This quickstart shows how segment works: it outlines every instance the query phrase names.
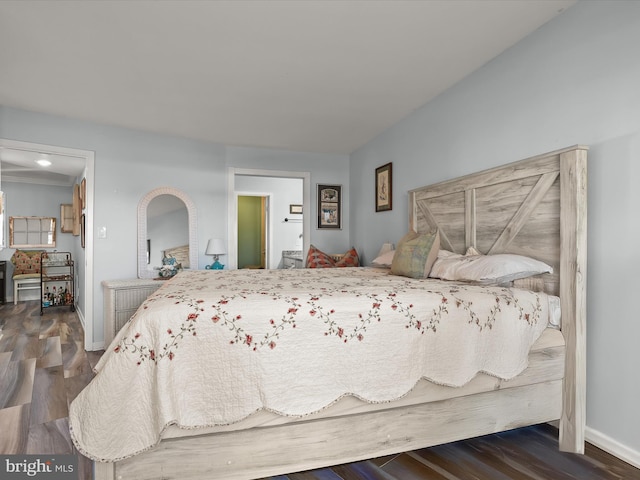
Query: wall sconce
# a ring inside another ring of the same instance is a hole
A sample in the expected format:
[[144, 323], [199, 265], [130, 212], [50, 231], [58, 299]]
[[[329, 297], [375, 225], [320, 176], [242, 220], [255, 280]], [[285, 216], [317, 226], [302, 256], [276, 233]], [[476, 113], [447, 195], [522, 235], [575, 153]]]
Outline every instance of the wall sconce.
[[222, 240], [217, 238], [215, 239], [209, 239], [205, 253], [205, 254], [213, 256], [214, 262], [210, 265], [208, 265], [204, 268], [219, 270], [224, 269], [224, 265], [219, 262], [219, 255], [226, 255], [226, 249]]

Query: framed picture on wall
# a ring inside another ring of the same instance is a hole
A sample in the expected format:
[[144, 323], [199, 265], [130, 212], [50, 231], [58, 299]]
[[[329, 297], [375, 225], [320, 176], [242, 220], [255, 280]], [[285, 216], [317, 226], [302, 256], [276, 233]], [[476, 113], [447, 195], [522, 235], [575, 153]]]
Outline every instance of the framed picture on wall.
[[80, 235], [81, 231], [80, 220], [81, 222], [82, 208], [80, 194], [80, 184], [74, 184], [73, 195], [72, 207], [73, 211], [73, 227], [72, 234], [76, 236]]
[[317, 224], [317, 229], [341, 229], [341, 185], [325, 185], [317, 184], [317, 207], [318, 211]]
[[73, 233], [73, 218], [74, 220], [73, 211], [73, 204], [61, 204], [60, 225], [60, 231], [63, 233]]
[[80, 185], [80, 192], [81, 208], [84, 210], [86, 207], [86, 178], [83, 178]]
[[9, 219], [9, 247], [17, 249], [22, 248], [56, 248], [56, 218], [52, 217], [25, 217], [11, 216]]
[[376, 212], [391, 210], [392, 208], [392, 163], [389, 163], [380, 167], [376, 168], [375, 175], [375, 208]]

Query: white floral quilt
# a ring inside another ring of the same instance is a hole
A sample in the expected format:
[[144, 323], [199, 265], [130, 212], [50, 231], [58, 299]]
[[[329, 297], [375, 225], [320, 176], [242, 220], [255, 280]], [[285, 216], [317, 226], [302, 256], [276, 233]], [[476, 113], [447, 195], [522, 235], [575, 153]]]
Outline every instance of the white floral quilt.
[[421, 378], [452, 387], [464, 385], [481, 371], [508, 380], [526, 369], [529, 350], [548, 324], [548, 302], [545, 294], [521, 290], [400, 277], [388, 274], [387, 270], [368, 268], [338, 268], [330, 269], [202, 271], [183, 271], [167, 282], [145, 302], [115, 338], [96, 367], [97, 376], [71, 404], [70, 425], [73, 441], [81, 453], [98, 461], [118, 461], [156, 446], [164, 429], [170, 425], [192, 428], [235, 423], [262, 409], [288, 416], [302, 416], [321, 410], [348, 394], [369, 402], [388, 402], [406, 395]]

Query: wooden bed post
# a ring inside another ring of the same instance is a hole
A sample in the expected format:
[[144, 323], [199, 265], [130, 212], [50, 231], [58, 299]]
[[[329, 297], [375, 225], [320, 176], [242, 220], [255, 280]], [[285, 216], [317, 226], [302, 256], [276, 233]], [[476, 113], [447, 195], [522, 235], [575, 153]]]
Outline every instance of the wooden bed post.
[[115, 463], [106, 463], [94, 461], [93, 464], [93, 480], [115, 480]]
[[566, 343], [566, 353], [565, 374], [563, 388], [563, 406], [559, 434], [559, 446], [562, 451], [584, 453], [584, 435], [586, 419], [586, 283], [587, 237], [587, 150], [582, 146], [560, 154], [561, 190], [561, 249], [560, 290], [562, 317], [562, 330]]

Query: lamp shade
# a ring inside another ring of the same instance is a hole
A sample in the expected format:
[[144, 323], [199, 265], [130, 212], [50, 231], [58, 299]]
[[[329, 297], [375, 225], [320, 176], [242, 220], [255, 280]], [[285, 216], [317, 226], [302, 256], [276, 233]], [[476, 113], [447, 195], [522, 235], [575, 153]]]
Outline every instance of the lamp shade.
[[205, 253], [207, 255], [222, 255], [226, 254], [226, 249], [222, 240], [217, 238], [208, 240], [207, 247]]
[[380, 256], [393, 250], [394, 250], [394, 246], [392, 243], [388, 242], [387, 242], [383, 244], [377, 256], [379, 257]]

